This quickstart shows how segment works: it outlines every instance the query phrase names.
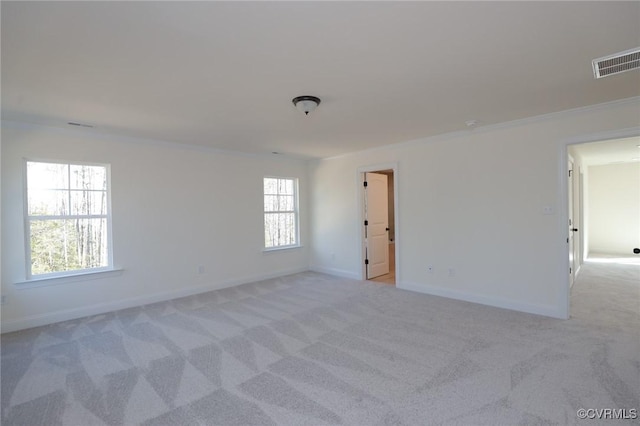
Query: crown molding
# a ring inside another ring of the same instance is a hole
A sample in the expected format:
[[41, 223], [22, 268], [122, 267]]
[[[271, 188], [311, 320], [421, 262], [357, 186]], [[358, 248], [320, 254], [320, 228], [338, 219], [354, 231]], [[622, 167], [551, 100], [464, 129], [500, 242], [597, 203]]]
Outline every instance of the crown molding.
[[493, 124], [475, 127], [472, 129], [468, 129], [437, 135], [390, 144], [371, 148], [319, 159], [317, 161], [345, 158], [354, 155], [386, 150], [392, 148], [397, 148], [419, 144], [438, 142], [454, 139], [466, 136], [472, 133], [485, 133], [500, 130], [524, 126], [541, 122], [566, 118], [587, 113], [619, 107], [636, 104], [640, 113], [640, 96], [633, 97], [597, 104], [565, 110]]

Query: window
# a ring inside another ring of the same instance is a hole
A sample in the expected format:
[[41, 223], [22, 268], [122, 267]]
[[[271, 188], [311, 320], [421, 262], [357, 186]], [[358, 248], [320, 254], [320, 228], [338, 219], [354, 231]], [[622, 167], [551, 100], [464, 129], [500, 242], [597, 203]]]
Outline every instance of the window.
[[78, 164], [26, 161], [26, 235], [28, 278], [37, 278], [112, 268], [111, 258], [109, 191], [109, 167], [104, 165]]
[[289, 178], [264, 177], [264, 212], [265, 246], [266, 249], [291, 247], [299, 245], [298, 224], [298, 209], [297, 188], [298, 184], [297, 179]]

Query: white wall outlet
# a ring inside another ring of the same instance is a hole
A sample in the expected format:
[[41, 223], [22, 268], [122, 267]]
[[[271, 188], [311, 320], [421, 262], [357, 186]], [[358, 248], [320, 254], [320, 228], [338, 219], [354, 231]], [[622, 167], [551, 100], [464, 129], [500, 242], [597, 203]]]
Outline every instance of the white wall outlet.
[[205, 267], [203, 265], [199, 265], [197, 269], [198, 274], [201, 275], [205, 273]]
[[544, 206], [543, 207], [543, 214], [546, 215], [550, 215], [554, 214], [554, 210], [552, 206], [548, 205]]

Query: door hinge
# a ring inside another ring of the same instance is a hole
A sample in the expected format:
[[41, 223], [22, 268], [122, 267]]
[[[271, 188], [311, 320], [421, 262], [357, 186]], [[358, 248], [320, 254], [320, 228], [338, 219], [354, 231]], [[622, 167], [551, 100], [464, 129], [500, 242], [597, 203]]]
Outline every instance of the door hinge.
[[364, 187], [367, 187], [368, 186], [368, 182], [366, 181], [364, 181]]
[[570, 178], [573, 170], [568, 170], [568, 174]]
[[368, 220], [365, 220], [364, 222], [364, 226], [368, 226]]
[[365, 265], [368, 265], [369, 264], [369, 260], [367, 259], [365, 259]]

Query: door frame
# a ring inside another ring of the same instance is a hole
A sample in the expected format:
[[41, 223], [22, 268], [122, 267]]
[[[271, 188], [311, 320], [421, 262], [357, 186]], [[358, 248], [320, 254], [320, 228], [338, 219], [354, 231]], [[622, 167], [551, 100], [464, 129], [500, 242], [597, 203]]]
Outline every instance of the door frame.
[[357, 234], [359, 239], [357, 244], [358, 250], [358, 258], [361, 264], [360, 273], [360, 280], [366, 280], [367, 273], [365, 262], [365, 241], [364, 222], [365, 218], [364, 203], [364, 189], [363, 182], [365, 173], [378, 172], [386, 170], [392, 170], [394, 179], [393, 185], [394, 189], [394, 230], [395, 254], [395, 273], [396, 287], [400, 282], [400, 270], [399, 266], [400, 258], [400, 245], [401, 235], [399, 223], [398, 180], [398, 162], [390, 162], [388, 163], [381, 163], [358, 167], [356, 174], [356, 183], [357, 191], [356, 196], [357, 204], [358, 230]]
[[[582, 216], [582, 212], [577, 212], [577, 207], [575, 201], [576, 196], [581, 198], [583, 194], [576, 194], [576, 182], [577, 168], [576, 163], [572, 155], [568, 153], [567, 175], [567, 196], [568, 194], [567, 213], [568, 217], [567, 226], [569, 228], [568, 237], [568, 244], [570, 272], [570, 288], [572, 287], [577, 275], [577, 272], [583, 260], [579, 257], [576, 257], [576, 234], [571, 230], [579, 225], [580, 227], [578, 233], [583, 233], [584, 231], [582, 224], [576, 224], [576, 216]], [[578, 237], [578, 242], [582, 239]]]
[[[390, 265], [390, 230], [393, 226], [390, 222], [389, 210], [393, 209], [389, 199], [393, 194], [389, 189], [389, 183], [393, 183], [393, 172], [388, 170], [377, 172], [364, 172], [367, 185], [364, 190], [366, 196], [364, 200], [366, 218], [364, 228], [366, 236], [366, 256], [368, 263], [366, 261], [366, 280], [372, 280], [391, 272]], [[384, 186], [380, 186], [383, 182]]]
[[[569, 217], [568, 196], [568, 174], [569, 146], [574, 145], [596, 142], [603, 142], [609, 140], [640, 136], [640, 126], [628, 128], [589, 134], [585, 134], [562, 140], [559, 146], [559, 166], [560, 198], [558, 203], [559, 207], [558, 230], [559, 241], [565, 244], [557, 246], [562, 248], [558, 254], [563, 258], [560, 281], [565, 284], [561, 287], [559, 308], [561, 308], [560, 317], [566, 319], [570, 318], [570, 304], [571, 278], [567, 272], [569, 269], [569, 244], [563, 242], [568, 238], [568, 221]], [[585, 212], [581, 212], [582, 218]], [[584, 228], [584, 224], [580, 225]]]

